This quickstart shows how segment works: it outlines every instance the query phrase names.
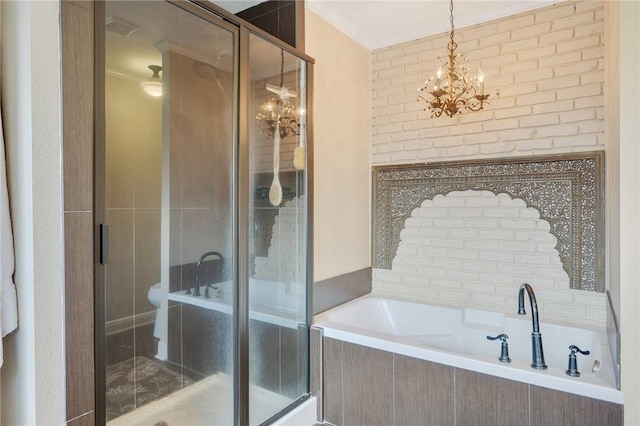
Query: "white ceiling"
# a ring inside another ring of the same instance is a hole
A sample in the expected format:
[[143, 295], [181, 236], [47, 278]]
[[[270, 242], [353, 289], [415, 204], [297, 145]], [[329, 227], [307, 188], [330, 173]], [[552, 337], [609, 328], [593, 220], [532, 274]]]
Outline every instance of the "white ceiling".
[[[317, 0], [306, 0], [308, 7], [317, 14], [365, 47], [372, 50], [444, 32], [450, 30], [449, 11], [449, 1], [445, 0]], [[560, 2], [561, 0], [460, 0], [454, 2], [454, 22], [456, 29], [496, 19]]]
[[231, 13], [235, 14], [239, 12], [254, 6], [266, 0], [209, 0], [213, 3], [221, 7]]

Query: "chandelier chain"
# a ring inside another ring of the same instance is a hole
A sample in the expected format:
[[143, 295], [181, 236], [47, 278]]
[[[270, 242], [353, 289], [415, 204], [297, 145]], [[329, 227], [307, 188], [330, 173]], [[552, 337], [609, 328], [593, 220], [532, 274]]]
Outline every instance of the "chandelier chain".
[[282, 48], [281, 51], [281, 59], [280, 78], [280, 86], [281, 88], [284, 87], [284, 81], [283, 83], [284, 77], [284, 52]]
[[450, 35], [450, 41], [448, 47], [449, 50], [452, 54], [455, 49], [456, 49], [457, 45], [454, 40], [455, 27], [454, 25], [453, 4], [453, 0], [451, 0], [449, 10], [450, 8], [450, 22], [451, 26]]
[[467, 68], [462, 64], [466, 59], [464, 54], [456, 55], [457, 44], [454, 40], [455, 30], [453, 10], [453, 0], [450, 0], [450, 20], [451, 28], [448, 46], [448, 57], [438, 70], [436, 75], [426, 80], [424, 86], [418, 89], [418, 101], [426, 101], [426, 109], [431, 111], [433, 117], [444, 115], [451, 117], [464, 111], [477, 111], [481, 110], [490, 97], [484, 93], [484, 75], [479, 68], [477, 76], [469, 76]]

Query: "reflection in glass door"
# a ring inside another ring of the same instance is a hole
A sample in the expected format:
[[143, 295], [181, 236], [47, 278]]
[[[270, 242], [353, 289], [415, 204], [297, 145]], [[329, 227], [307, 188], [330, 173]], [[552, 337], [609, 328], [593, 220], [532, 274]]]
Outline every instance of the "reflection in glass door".
[[97, 64], [104, 60], [104, 94], [96, 108], [104, 113], [104, 136], [97, 136], [96, 152], [100, 154], [104, 140], [104, 162], [96, 161], [96, 219], [102, 230], [108, 227], [109, 259], [97, 275], [97, 313], [103, 319], [97, 340], [98, 423], [113, 425], [255, 425], [269, 422], [308, 396], [308, 309], [309, 209], [307, 149], [307, 63], [265, 36], [255, 35], [230, 15], [223, 20], [191, 2], [109, 0], [95, 5], [105, 23], [96, 39]]
[[105, 5], [105, 218], [110, 230], [110, 259], [106, 267], [106, 419], [113, 424], [232, 424], [234, 399], [233, 354], [233, 257], [234, 199], [233, 195], [234, 133], [234, 46], [238, 30], [217, 25], [169, 3], [108, 1]]
[[250, 34], [250, 80], [249, 89], [251, 117], [249, 136], [250, 204], [250, 222], [253, 226], [250, 238], [249, 251], [253, 262], [249, 280], [249, 345], [250, 405], [264, 407], [264, 411], [252, 410], [250, 414], [250, 425], [259, 424], [307, 393], [308, 339], [307, 310], [307, 214], [306, 113], [305, 62], [256, 35]]

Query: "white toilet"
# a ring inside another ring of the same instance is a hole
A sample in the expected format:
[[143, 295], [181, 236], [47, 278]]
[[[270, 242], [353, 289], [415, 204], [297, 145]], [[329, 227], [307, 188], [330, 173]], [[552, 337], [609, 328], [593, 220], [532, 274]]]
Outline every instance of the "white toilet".
[[156, 309], [155, 321], [154, 328], [154, 337], [161, 339], [164, 337], [162, 331], [167, 325], [167, 309], [161, 309], [162, 293], [161, 284], [157, 283], [149, 288], [148, 293], [148, 300]]

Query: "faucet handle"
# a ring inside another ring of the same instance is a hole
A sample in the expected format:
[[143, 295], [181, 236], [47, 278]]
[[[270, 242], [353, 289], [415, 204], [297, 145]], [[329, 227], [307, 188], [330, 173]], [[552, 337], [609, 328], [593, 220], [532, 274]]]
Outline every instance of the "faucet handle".
[[584, 355], [589, 355], [590, 353], [590, 351], [583, 351], [578, 347], [575, 345], [571, 345], [570, 344], [569, 349], [571, 352], [571, 354], [576, 354], [574, 353], [578, 352]]
[[580, 373], [577, 367], [577, 360], [576, 351], [584, 355], [589, 355], [591, 351], [584, 351], [575, 345], [570, 345], [569, 348], [570, 351], [568, 365], [568, 369], [564, 372], [568, 375], [572, 377], [580, 377]]
[[487, 339], [492, 341], [500, 339], [499, 340], [502, 342], [506, 342], [507, 338], [508, 340], [508, 335], [503, 333], [493, 337], [489, 336], [486, 336]]
[[508, 335], [503, 333], [496, 336], [486, 336], [487, 339], [492, 341], [497, 340], [501, 340], [501, 353], [499, 358], [498, 358], [500, 362], [507, 363], [512, 362], [509, 356], [507, 338], [508, 340]]

